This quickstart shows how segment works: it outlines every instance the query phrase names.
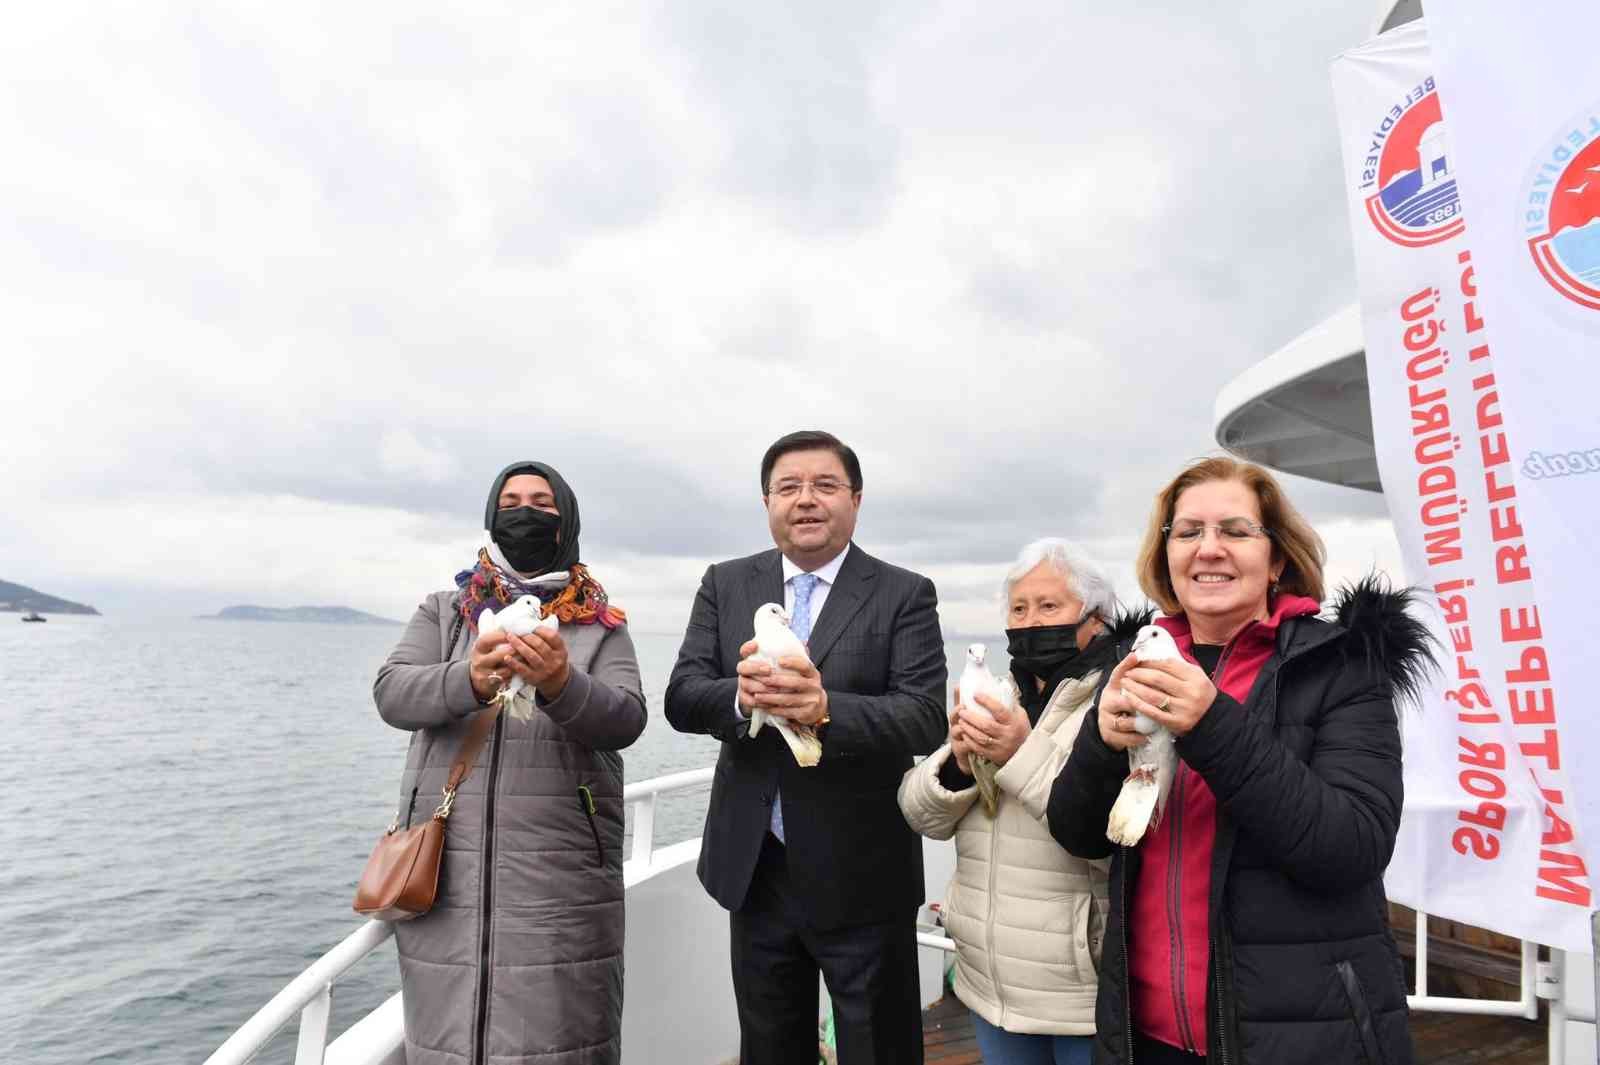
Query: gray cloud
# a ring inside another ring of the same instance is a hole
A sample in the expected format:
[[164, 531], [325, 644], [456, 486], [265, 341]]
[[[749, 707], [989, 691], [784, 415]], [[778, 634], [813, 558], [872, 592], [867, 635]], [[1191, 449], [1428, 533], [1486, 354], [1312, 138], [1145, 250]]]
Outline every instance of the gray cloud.
[[547, 262], [558, 258], [587, 234], [638, 226], [650, 220], [668, 201], [672, 175], [652, 132], [652, 116], [642, 101], [604, 94], [603, 87], [593, 95], [574, 96], [566, 101], [568, 129], [560, 142], [528, 133], [511, 139], [511, 154], [526, 161], [527, 174], [513, 176], [518, 189], [504, 204], [497, 218], [498, 252], [510, 260], [529, 256]]
[[[166, 72], [172, 90], [213, 111], [222, 125], [315, 185], [328, 223], [341, 229], [436, 221], [449, 204], [428, 151], [405, 133], [403, 123], [376, 124], [368, 99], [367, 86], [324, 79], [314, 70], [285, 70], [284, 56], [269, 54], [255, 38], [255, 27], [220, 11], [206, 11], [190, 18], [175, 53], [178, 63]], [[247, 184], [252, 178], [246, 167], [236, 176]]]
[[680, 47], [699, 101], [717, 111], [724, 121], [722, 179], [734, 193], [768, 206], [780, 224], [811, 234], [870, 226], [889, 208], [898, 156], [899, 131], [880, 114], [873, 98], [873, 61], [900, 15], [915, 11], [834, 1], [797, 5], [765, 0], [760, 3], [699, 5], [691, 9], [672, 8], [661, 16], [663, 37]]
[[[1211, 451], [1211, 401], [1224, 383], [1355, 294], [1326, 59], [1365, 35], [1363, 11], [1289, 10], [1260, 1], [1216, 12], [1175, 4], [1068, 11], [1055, 5], [763, 4], [662, 6], [623, 13], [394, 10], [383, 26], [333, 9], [317, 16], [200, 5], [159, 22], [105, 12], [40, 20], [6, 74], [18, 121], [0, 136], [7, 158], [29, 160], [4, 178], [19, 240], [0, 248], [0, 279], [13, 297], [7, 391], [0, 393], [0, 447], [26, 460], [0, 490], [0, 577], [85, 592], [101, 581], [125, 602], [168, 581], [188, 594], [242, 574], [287, 597], [333, 566], [353, 588], [429, 587], [471, 546], [489, 477], [510, 457], [539, 457], [563, 469], [581, 494], [590, 551], [612, 557], [637, 599], [686, 605], [700, 564], [766, 544], [754, 467], [769, 441], [795, 426], [828, 426], [861, 450], [868, 480], [860, 540], [903, 563], [937, 570], [951, 603], [987, 601], [1002, 564], [1035, 535], [1073, 535], [1112, 555], [1130, 551], [1155, 487], [1185, 459]], [[76, 547], [85, 486], [107, 505], [137, 516], [116, 566]], [[1378, 496], [1291, 480], [1292, 496], [1320, 523], [1382, 521]]]

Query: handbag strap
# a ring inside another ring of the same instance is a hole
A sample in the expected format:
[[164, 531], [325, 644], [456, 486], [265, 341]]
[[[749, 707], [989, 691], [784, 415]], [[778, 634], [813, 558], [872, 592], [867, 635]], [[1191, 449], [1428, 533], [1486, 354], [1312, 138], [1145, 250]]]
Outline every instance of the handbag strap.
[[494, 700], [476, 715], [464, 738], [461, 747], [452, 765], [443, 793], [443, 798], [434, 815], [444, 820], [450, 814], [457, 791], [470, 775], [478, 757], [494, 729], [502, 707], [500, 700]]

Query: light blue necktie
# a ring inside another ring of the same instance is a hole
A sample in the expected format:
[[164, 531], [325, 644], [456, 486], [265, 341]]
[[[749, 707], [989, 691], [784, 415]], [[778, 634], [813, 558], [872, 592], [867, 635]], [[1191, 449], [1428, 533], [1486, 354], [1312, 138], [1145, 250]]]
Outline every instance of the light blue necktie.
[[[820, 580], [815, 574], [801, 573], [791, 579], [794, 595], [794, 605], [791, 614], [790, 630], [803, 642], [808, 641], [812, 628], [811, 598]], [[782, 815], [781, 796], [775, 788], [769, 829], [781, 842], [785, 840]]]
[[794, 607], [791, 613], [791, 629], [802, 642], [808, 641], [812, 628], [811, 599], [820, 580], [815, 574], [803, 573], [795, 576], [791, 581], [794, 591]]

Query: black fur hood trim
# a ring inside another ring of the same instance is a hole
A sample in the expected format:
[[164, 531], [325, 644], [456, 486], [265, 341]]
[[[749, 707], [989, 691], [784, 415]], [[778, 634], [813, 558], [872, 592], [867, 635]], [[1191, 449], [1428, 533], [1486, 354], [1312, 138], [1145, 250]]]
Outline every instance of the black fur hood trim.
[[1151, 623], [1157, 612], [1152, 608], [1147, 606], [1141, 609], [1118, 608], [1117, 612], [1105, 624], [1114, 644], [1120, 647], [1130, 645], [1137, 634], [1139, 629]]
[[1340, 587], [1331, 604], [1331, 622], [1344, 630], [1344, 650], [1347, 655], [1358, 655], [1390, 679], [1397, 698], [1418, 706], [1429, 675], [1438, 671], [1438, 639], [1407, 608], [1421, 603], [1416, 589], [1395, 589], [1384, 576], [1373, 573], [1352, 584]]

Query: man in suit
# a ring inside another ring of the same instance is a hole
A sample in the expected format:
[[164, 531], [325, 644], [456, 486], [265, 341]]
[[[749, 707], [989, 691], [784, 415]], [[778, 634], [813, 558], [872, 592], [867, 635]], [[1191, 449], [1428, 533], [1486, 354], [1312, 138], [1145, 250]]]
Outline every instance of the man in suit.
[[[762, 495], [776, 549], [710, 566], [704, 575], [665, 698], [665, 714], [676, 730], [715, 736], [721, 744], [697, 872], [709, 893], [728, 910], [743, 1065], [815, 1065], [817, 1047], [817, 975], [820, 971], [833, 1001], [840, 1065], [922, 1062], [914, 915], [925, 898], [921, 846], [899, 813], [895, 791], [914, 755], [930, 753], [944, 740], [946, 665], [933, 585], [926, 577], [876, 560], [851, 542], [862, 497], [862, 473], [855, 453], [828, 432], [806, 431], [788, 434], [768, 448], [761, 465]], [[754, 611], [767, 602], [784, 603], [796, 634], [807, 641], [811, 663], [775, 671], [751, 658]], [[819, 730], [823, 752], [819, 765], [803, 769], [772, 726], [750, 739], [748, 715], [757, 708]]]

